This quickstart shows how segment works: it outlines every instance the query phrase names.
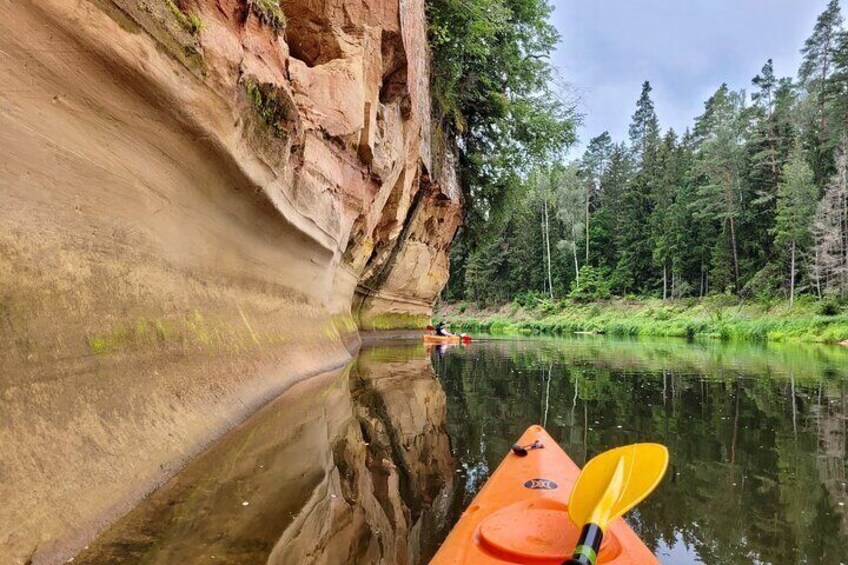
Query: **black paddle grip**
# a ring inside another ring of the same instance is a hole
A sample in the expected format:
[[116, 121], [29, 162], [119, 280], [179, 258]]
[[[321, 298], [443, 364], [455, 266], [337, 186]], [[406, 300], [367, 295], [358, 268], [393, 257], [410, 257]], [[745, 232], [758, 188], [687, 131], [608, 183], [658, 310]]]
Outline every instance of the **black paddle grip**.
[[589, 522], [583, 528], [576, 548], [571, 558], [563, 562], [563, 565], [595, 565], [600, 548], [603, 536], [603, 530], [598, 526]]

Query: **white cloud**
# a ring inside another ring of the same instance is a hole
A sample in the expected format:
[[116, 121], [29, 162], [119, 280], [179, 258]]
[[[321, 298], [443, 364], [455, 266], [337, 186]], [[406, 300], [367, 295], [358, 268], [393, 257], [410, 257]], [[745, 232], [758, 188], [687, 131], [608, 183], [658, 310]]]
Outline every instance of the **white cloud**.
[[556, 65], [563, 68], [565, 77], [585, 97], [581, 108], [587, 115], [581, 134], [582, 142], [608, 129], [616, 140], [625, 139], [629, 122], [643, 81], [649, 79], [654, 87], [654, 98], [662, 125], [682, 132], [702, 110], [704, 101], [725, 81], [734, 89], [750, 89], [750, 79], [758, 73], [767, 59], [773, 58], [779, 76], [795, 76], [800, 60], [800, 50], [813, 28], [817, 16], [826, 6], [827, 0], [555, 0], [554, 22], [563, 37], [563, 44], [554, 59]]

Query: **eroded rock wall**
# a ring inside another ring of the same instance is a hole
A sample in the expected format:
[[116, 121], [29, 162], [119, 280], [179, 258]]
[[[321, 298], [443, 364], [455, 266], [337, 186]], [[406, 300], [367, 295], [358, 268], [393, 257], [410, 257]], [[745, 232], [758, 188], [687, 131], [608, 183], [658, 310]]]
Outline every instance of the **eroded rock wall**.
[[447, 277], [447, 249], [461, 218], [461, 199], [449, 155], [432, 151], [431, 135], [423, 0], [88, 0], [0, 0], [0, 360], [0, 500], [0, 562], [49, 562], [71, 554], [223, 432], [301, 378], [346, 363], [358, 342], [357, 328], [421, 324]]

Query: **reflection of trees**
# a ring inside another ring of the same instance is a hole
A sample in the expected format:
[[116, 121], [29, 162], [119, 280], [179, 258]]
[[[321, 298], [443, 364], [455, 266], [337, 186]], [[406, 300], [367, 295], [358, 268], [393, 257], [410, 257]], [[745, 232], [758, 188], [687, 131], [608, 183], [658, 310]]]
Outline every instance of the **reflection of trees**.
[[[673, 546], [680, 539], [706, 563], [794, 562], [837, 563], [848, 554], [845, 509], [837, 504], [846, 501], [846, 438], [848, 353], [837, 349], [748, 346], [688, 345], [682, 342], [653, 344], [593, 340], [584, 342], [546, 340], [542, 341], [485, 343], [462, 351], [454, 351], [438, 361], [437, 369], [448, 397], [448, 427], [457, 457], [468, 467], [476, 467], [484, 460], [492, 470], [524, 428], [547, 417], [549, 431], [578, 463], [607, 448], [635, 441], [658, 441], [668, 445], [673, 455], [670, 474], [655, 494], [629, 520], [650, 547]], [[457, 509], [470, 502], [471, 492], [455, 502]]]
[[[848, 505], [848, 479], [846, 471], [846, 447], [848, 447], [848, 434], [845, 429], [848, 424], [848, 396], [845, 380], [838, 383], [838, 393], [833, 386], [826, 393], [818, 395], [812, 408], [815, 414], [818, 437], [816, 462], [821, 480], [830, 496], [834, 500]], [[848, 512], [841, 506], [839, 530], [843, 537], [848, 537]]]

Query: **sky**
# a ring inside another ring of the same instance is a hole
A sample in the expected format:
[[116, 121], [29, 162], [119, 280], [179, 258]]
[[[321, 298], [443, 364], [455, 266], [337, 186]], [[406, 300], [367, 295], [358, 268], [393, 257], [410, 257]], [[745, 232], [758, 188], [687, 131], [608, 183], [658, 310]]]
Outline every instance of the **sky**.
[[[578, 111], [584, 115], [584, 126], [579, 129], [580, 142], [573, 152], [577, 156], [591, 137], [608, 130], [615, 141], [626, 140], [629, 123], [644, 80], [650, 80], [654, 90], [652, 95], [663, 130], [672, 127], [680, 133], [703, 111], [703, 104], [724, 81], [733, 89], [750, 89], [750, 82], [770, 57], [774, 60], [776, 75], [795, 77], [801, 60], [800, 49], [811, 34], [818, 15], [825, 9], [828, 0], [550, 0], [555, 8], [553, 22], [562, 36], [562, 42], [553, 60], [579, 99]], [[842, 0], [843, 14], [848, 0]]]

